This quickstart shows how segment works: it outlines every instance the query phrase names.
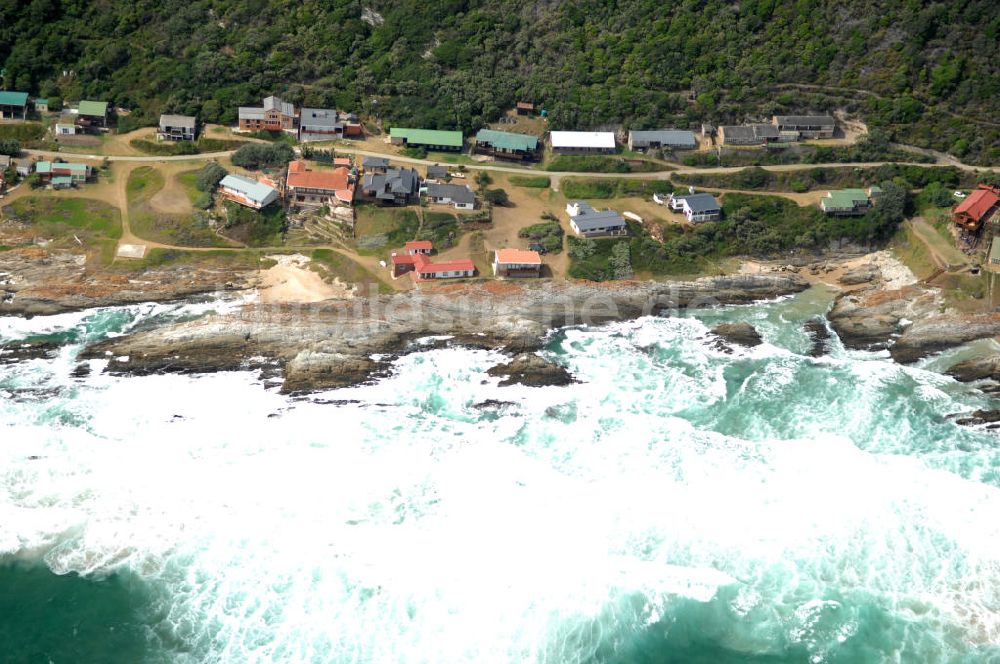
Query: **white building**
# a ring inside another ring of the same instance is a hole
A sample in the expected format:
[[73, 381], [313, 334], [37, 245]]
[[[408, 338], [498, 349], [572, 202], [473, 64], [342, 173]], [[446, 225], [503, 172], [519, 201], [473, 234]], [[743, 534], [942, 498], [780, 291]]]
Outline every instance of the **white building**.
[[550, 140], [553, 152], [561, 154], [580, 154], [613, 153], [616, 149], [615, 133], [609, 132], [551, 131]]

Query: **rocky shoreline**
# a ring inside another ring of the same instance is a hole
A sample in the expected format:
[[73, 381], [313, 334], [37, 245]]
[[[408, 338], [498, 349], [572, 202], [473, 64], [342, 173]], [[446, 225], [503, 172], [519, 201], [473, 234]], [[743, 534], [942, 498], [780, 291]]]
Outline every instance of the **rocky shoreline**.
[[[166, 372], [205, 372], [244, 369], [259, 370], [267, 376], [282, 376], [282, 392], [300, 393], [365, 383], [386, 373], [397, 356], [435, 344], [494, 349], [513, 355], [539, 351], [549, 330], [569, 325], [588, 325], [635, 318], [678, 308], [749, 303], [804, 291], [810, 284], [797, 274], [712, 277], [684, 282], [618, 282], [598, 284], [579, 282], [499, 283], [437, 286], [393, 295], [301, 305], [247, 305], [238, 314], [212, 315], [191, 321], [108, 339], [85, 348], [80, 359], [108, 359], [107, 372], [136, 375]], [[560, 384], [572, 379], [558, 368], [545, 369], [532, 359], [517, 357], [499, 372], [511, 381], [529, 384]]]

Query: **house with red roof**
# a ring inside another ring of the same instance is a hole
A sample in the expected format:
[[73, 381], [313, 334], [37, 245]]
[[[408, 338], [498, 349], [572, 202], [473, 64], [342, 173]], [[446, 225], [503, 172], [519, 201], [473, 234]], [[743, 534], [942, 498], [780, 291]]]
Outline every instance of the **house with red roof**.
[[353, 202], [356, 182], [354, 177], [346, 166], [339, 166], [330, 171], [313, 171], [304, 160], [294, 160], [289, 165], [286, 180], [286, 188], [289, 204], [308, 206], [330, 205], [335, 206], [351, 206]]
[[507, 248], [495, 250], [493, 265], [494, 274], [499, 277], [540, 277], [542, 263], [540, 254], [536, 251]]
[[953, 210], [953, 219], [955, 223], [966, 230], [976, 231], [1000, 209], [1000, 188], [989, 185], [979, 185], [979, 187], [974, 191], [961, 203]]
[[476, 269], [472, 260], [464, 259], [434, 262], [427, 256], [433, 249], [431, 241], [415, 241], [406, 243], [405, 253], [393, 252], [390, 258], [390, 269], [394, 279], [408, 273], [416, 281], [439, 279], [473, 277]]

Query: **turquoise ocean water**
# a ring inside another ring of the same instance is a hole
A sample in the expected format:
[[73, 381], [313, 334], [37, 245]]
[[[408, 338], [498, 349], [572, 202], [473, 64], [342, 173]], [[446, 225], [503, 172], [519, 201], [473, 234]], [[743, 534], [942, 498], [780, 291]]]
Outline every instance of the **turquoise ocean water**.
[[[989, 405], [985, 396], [936, 372], [962, 352], [911, 367], [897, 366], [883, 354], [845, 351], [835, 339], [827, 356], [812, 359], [801, 322], [827, 308], [831, 294], [814, 290], [776, 302], [713, 309], [554, 333], [545, 352], [570, 368], [583, 382], [562, 388], [500, 388], [485, 372], [501, 355], [461, 349], [421, 350], [398, 360], [393, 375], [375, 384], [294, 399], [265, 388], [252, 373], [114, 378], [99, 373], [73, 379], [76, 353], [85, 341], [199, 314], [216, 305], [145, 305], [23, 320], [0, 318], [0, 343], [47, 339], [65, 343], [57, 358], [0, 365], [0, 662], [359, 662], [731, 663], [1000, 662], [1000, 440], [995, 433], [958, 427], [947, 415]], [[727, 355], [705, 339], [707, 329], [722, 321], [750, 321], [763, 333], [765, 345]]]

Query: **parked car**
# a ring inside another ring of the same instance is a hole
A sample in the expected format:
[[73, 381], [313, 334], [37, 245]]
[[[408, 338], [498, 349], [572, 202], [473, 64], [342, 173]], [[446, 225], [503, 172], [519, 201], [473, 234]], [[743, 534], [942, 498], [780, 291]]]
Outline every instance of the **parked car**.
[[957, 198], [962, 199], [966, 197], [966, 194], [965, 194], [960, 191], [955, 191], [953, 195]]
[[538, 243], [532, 243], [527, 246], [529, 250], [538, 252], [540, 255], [544, 255], [546, 252], [545, 248], [542, 244]]

